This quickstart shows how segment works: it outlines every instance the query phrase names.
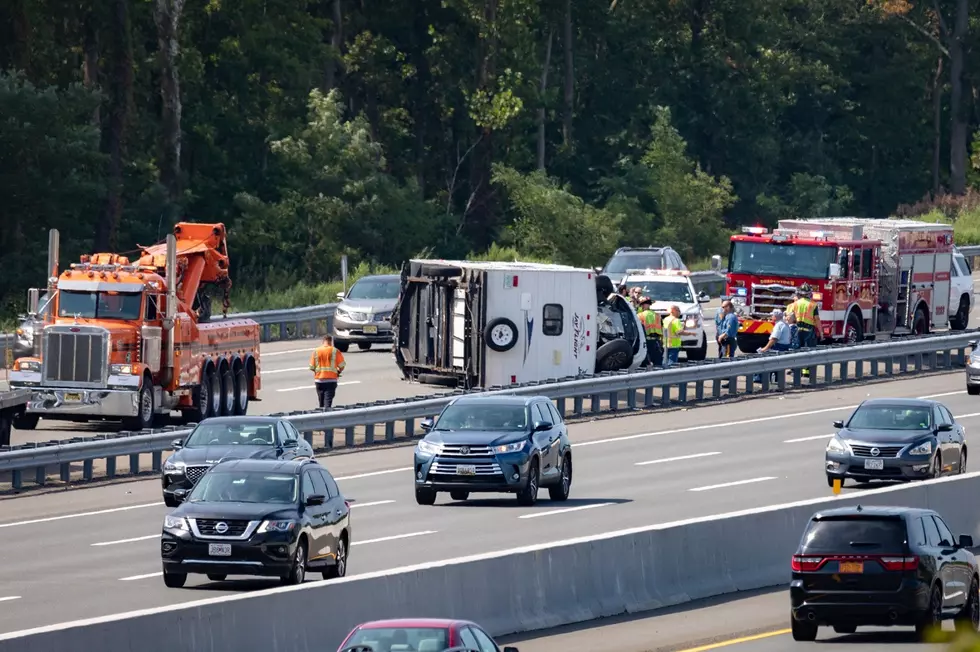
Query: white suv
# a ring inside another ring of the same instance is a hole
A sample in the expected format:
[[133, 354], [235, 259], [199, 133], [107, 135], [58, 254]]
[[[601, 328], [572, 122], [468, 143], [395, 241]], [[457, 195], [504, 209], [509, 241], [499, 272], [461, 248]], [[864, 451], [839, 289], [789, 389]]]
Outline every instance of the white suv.
[[624, 283], [630, 288], [639, 287], [643, 296], [648, 297], [653, 301], [652, 309], [663, 317], [667, 315], [672, 305], [677, 305], [684, 319], [685, 330], [695, 334], [682, 337], [682, 348], [689, 361], [705, 360], [707, 353], [707, 342], [704, 327], [704, 319], [701, 304], [709, 302], [710, 298], [704, 292], [698, 293], [690, 279], [689, 272], [682, 270], [652, 270], [628, 270]]
[[949, 309], [950, 313], [950, 328], [954, 330], [963, 330], [968, 327], [969, 319], [973, 307], [974, 295], [972, 272], [965, 258], [958, 250], [954, 248], [951, 276]]

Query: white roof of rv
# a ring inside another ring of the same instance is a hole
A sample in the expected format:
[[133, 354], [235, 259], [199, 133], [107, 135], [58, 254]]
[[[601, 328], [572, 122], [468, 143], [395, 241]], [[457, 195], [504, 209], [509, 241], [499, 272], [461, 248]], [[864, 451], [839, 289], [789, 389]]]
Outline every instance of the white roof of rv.
[[580, 272], [595, 273], [594, 270], [563, 265], [516, 261], [512, 262], [496, 261], [468, 261], [433, 259], [412, 259], [411, 263], [427, 263], [471, 269], [485, 270], [530, 271], [545, 271]]
[[950, 224], [927, 222], [909, 219], [887, 219], [844, 217], [829, 217], [827, 218], [806, 218], [779, 220], [780, 222], [812, 224], [817, 225], [837, 225], [845, 227], [858, 226], [867, 226], [887, 229], [908, 230], [949, 230], [953, 228]]

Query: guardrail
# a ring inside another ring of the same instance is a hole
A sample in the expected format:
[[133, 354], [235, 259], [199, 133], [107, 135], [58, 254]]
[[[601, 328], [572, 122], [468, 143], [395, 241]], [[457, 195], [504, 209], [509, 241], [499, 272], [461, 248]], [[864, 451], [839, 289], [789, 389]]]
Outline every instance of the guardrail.
[[[401, 617], [462, 619], [480, 623], [493, 638], [663, 608], [726, 594], [789, 585], [791, 558], [812, 514], [827, 509], [855, 505], [924, 508], [937, 510], [955, 534], [980, 535], [980, 504], [965, 498], [980, 492], [980, 473], [860, 492], [849, 496], [823, 498], [640, 527], [361, 574], [291, 587], [280, 587], [38, 628], [0, 635], [0, 652], [90, 652], [165, 652], [198, 649], [204, 640], [209, 650], [285, 650], [307, 652], [337, 649], [351, 629], [366, 621]], [[302, 630], [268, 624], [301, 621]], [[359, 556], [353, 555], [349, 567], [356, 571]], [[329, 617], [323, 617], [325, 605], [329, 605]]]
[[[808, 387], [825, 387], [850, 381], [948, 369], [965, 364], [968, 343], [980, 337], [980, 331], [972, 330], [953, 335], [943, 334], [904, 338], [881, 343], [824, 346], [814, 350], [760, 354], [728, 361], [707, 360], [654, 371], [612, 373], [564, 378], [513, 386], [382, 401], [336, 408], [272, 415], [285, 417], [319, 450], [335, 448], [335, 431], [343, 431], [343, 445], [347, 447], [395, 441], [416, 436], [416, 420], [436, 416], [451, 399], [462, 394], [505, 395], [543, 395], [553, 399], [560, 414], [572, 418], [671, 406], [749, 394], [777, 392]], [[112, 478], [119, 474], [116, 458], [129, 456], [129, 474], [140, 473], [140, 455], [151, 455], [151, 470], [160, 471], [163, 453], [172, 449], [173, 440], [188, 436], [190, 428], [172, 427], [135, 432], [122, 432], [0, 448], [0, 472], [11, 472], [11, 487], [21, 490], [25, 472], [34, 472], [34, 484], [45, 485], [50, 469], [57, 468], [62, 483], [73, 479], [73, 465], [80, 463], [82, 480], [93, 480], [96, 460], [105, 459], [105, 477]]]

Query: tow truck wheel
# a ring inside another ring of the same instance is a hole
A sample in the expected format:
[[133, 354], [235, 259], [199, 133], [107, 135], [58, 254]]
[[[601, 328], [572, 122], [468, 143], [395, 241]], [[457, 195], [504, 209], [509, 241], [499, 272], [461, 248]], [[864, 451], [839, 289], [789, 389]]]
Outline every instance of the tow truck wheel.
[[238, 416], [247, 414], [249, 399], [248, 395], [249, 387], [248, 377], [243, 367], [236, 372], [234, 380], [235, 396], [234, 414]]
[[221, 373], [220, 378], [220, 416], [230, 416], [235, 414], [235, 388], [234, 377], [230, 368], [225, 367]]
[[13, 427], [18, 430], [35, 430], [38, 425], [40, 417], [35, 414], [21, 413], [13, 418]]
[[155, 405], [152, 385], [144, 379], [138, 395], [137, 407], [138, 415], [124, 419], [124, 425], [127, 429], [137, 431], [152, 428], [154, 419], [155, 409]]

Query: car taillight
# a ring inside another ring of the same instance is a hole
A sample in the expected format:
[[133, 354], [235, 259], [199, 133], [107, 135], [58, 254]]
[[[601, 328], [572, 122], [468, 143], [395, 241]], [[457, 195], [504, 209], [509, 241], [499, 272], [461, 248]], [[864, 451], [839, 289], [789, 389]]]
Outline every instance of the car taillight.
[[824, 557], [818, 557], [798, 555], [794, 555], [792, 558], [791, 567], [793, 571], [804, 572], [817, 571], [824, 562]]
[[917, 570], [919, 559], [917, 556], [907, 556], [905, 557], [882, 557], [878, 559], [885, 569], [889, 571], [902, 571]]

